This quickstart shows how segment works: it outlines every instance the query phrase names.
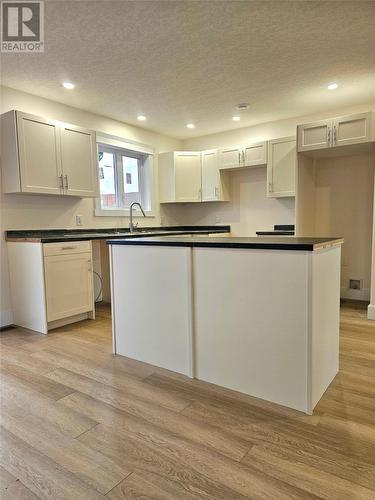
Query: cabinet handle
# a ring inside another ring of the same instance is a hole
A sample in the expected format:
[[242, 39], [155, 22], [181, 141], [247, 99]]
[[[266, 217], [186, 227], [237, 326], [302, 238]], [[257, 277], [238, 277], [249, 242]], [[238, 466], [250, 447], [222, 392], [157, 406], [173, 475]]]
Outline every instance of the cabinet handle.
[[64, 175], [65, 183], [65, 188], [67, 191], [69, 187], [68, 182], [68, 176], [66, 175]]
[[244, 166], [245, 164], [245, 153], [246, 152], [242, 151], [242, 159]]
[[239, 149], [238, 154], [238, 162], [240, 166], [241, 163], [241, 152]]
[[269, 192], [273, 192], [273, 184], [270, 180], [269, 185]]
[[328, 145], [330, 145], [331, 139], [331, 129], [329, 126], [327, 129], [327, 139]]
[[64, 189], [64, 185], [63, 176], [62, 174], [58, 177], [59, 179], [59, 187], [60, 189]]
[[333, 143], [336, 143], [337, 139], [337, 130], [336, 125], [334, 125], [333, 130]]
[[60, 248], [62, 249], [60, 250], [72, 250], [78, 247], [74, 246], [65, 246]]

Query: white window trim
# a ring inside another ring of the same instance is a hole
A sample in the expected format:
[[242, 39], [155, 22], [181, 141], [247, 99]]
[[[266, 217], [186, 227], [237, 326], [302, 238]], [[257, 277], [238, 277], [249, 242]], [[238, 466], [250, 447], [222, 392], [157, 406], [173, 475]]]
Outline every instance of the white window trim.
[[[154, 206], [154, 188], [153, 165], [154, 150], [151, 146], [137, 142], [110, 135], [103, 133], [97, 133], [96, 138], [97, 144], [101, 144], [108, 146], [116, 147], [148, 155], [149, 164], [147, 167], [149, 170], [148, 179], [151, 186], [149, 186], [151, 201], [151, 210], [144, 210], [147, 217], [155, 217]], [[94, 216], [115, 217], [130, 217], [130, 209], [103, 209], [101, 206], [101, 197], [95, 199]], [[133, 217], [144, 217], [138, 207], [133, 212]]]

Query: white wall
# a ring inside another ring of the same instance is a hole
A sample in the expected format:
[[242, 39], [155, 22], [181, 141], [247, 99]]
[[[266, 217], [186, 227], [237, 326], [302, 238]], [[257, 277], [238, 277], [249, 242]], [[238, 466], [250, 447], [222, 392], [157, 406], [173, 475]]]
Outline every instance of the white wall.
[[[0, 301], [0, 327], [12, 321], [11, 308], [9, 293], [9, 280], [6, 250], [3, 230], [13, 229], [75, 228], [75, 214], [83, 215], [83, 227], [89, 228], [108, 227], [124, 227], [128, 225], [128, 217], [94, 217], [94, 201], [90, 199], [80, 199], [55, 196], [16, 194], [2, 194], [0, 184], [0, 212], [1, 216], [0, 225], [1, 234], [0, 247], [1, 254]], [[152, 146], [156, 154], [154, 159], [155, 209], [155, 216], [145, 219], [139, 219], [140, 225], [159, 225], [160, 219], [157, 183], [157, 153], [181, 148], [181, 142], [178, 140], [94, 114], [45, 99], [8, 88], [0, 87], [1, 96], [0, 113], [14, 109], [74, 124], [101, 132]]]
[[[345, 241], [342, 250], [341, 296], [348, 298], [362, 300], [370, 300], [371, 265], [373, 208], [374, 190], [374, 177], [375, 155], [363, 155], [338, 158], [321, 159], [316, 161], [315, 176], [316, 181], [315, 204], [315, 234], [323, 236], [341, 236]], [[363, 279], [363, 290], [349, 290], [349, 278]]]

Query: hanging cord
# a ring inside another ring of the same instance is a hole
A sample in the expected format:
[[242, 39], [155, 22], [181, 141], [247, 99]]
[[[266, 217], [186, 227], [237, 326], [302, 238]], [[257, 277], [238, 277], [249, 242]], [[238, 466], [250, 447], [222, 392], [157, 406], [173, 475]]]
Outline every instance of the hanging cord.
[[95, 271], [93, 271], [93, 274], [97, 276], [99, 280], [100, 284], [100, 288], [97, 297], [95, 299], [95, 303], [97, 303], [100, 296], [101, 296], [103, 289], [103, 281], [101, 276]]

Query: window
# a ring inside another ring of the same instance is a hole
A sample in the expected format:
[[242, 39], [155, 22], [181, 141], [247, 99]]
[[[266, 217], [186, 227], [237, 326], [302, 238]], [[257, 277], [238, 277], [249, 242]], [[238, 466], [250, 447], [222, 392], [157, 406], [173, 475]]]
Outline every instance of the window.
[[130, 205], [134, 202], [139, 202], [145, 211], [151, 212], [152, 175], [151, 177], [152, 156], [150, 153], [142, 152], [107, 144], [98, 143], [99, 165], [99, 174], [100, 196], [96, 206], [96, 215], [127, 215]]

